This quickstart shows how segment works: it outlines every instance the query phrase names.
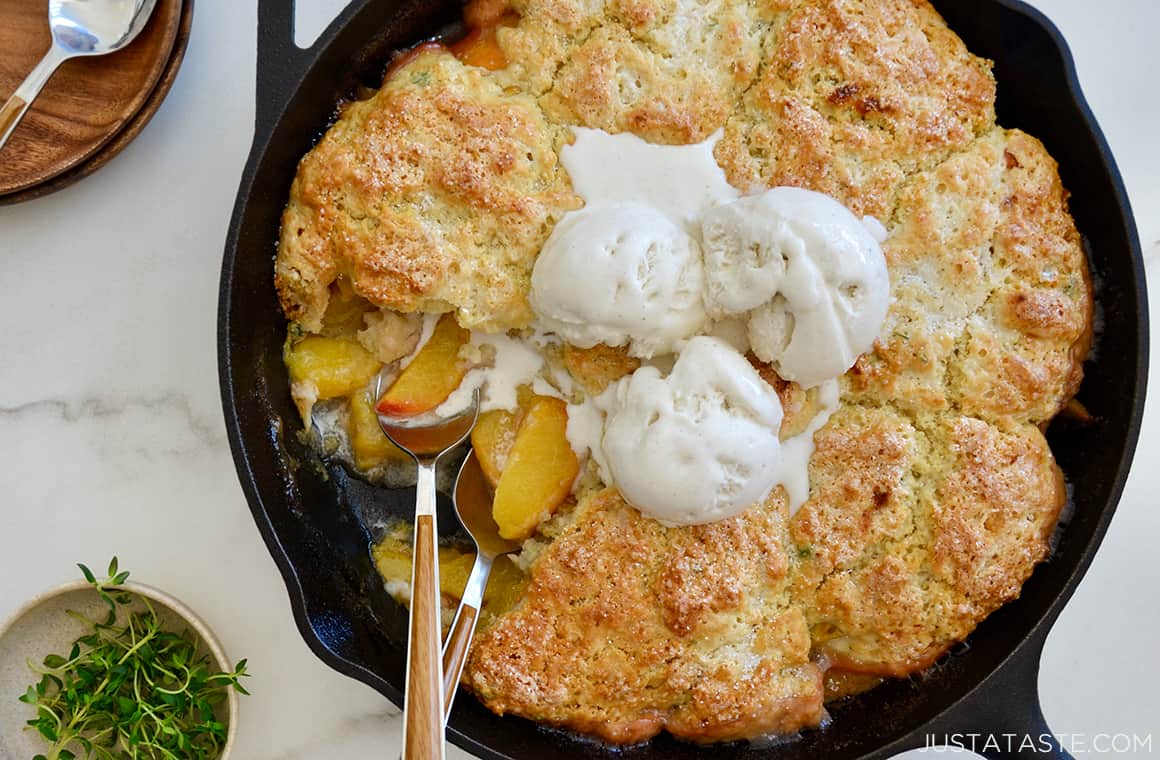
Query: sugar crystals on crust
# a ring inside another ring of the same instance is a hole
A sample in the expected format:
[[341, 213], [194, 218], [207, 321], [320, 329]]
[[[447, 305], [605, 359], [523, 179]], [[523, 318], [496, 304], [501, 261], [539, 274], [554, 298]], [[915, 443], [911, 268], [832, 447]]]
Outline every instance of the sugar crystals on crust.
[[789, 603], [786, 587], [787, 560], [782, 540], [787, 506], [779, 495], [733, 519], [691, 528], [671, 529], [641, 515], [611, 489], [596, 493], [580, 504], [572, 524], [544, 550], [532, 567], [528, 592], [518, 605], [476, 638], [465, 683], [499, 714], [510, 712], [621, 743], [640, 742], [665, 729], [679, 737], [699, 741], [727, 741], [767, 733], [783, 733], [818, 724], [822, 716], [822, 671], [809, 660], [810, 643], [804, 614]]
[[887, 216], [894, 190], [907, 172], [927, 165], [964, 146], [993, 124], [995, 87], [988, 62], [971, 54], [928, 3], [909, 0], [875, 0], [871, 2], [819, 0], [798, 3], [773, 25], [760, 75], [741, 99], [741, 107], [726, 123], [725, 136], [716, 149], [717, 157], [732, 184], [745, 191], [780, 185], [793, 185], [830, 194], [859, 215]]
[[796, 546], [792, 597], [802, 604], [809, 620], [815, 653], [839, 670], [901, 677], [926, 667], [1000, 605], [1017, 597], [1023, 582], [1047, 552], [1049, 539], [1065, 497], [1062, 478], [1044, 438], [1034, 425], [1006, 420], [992, 424], [968, 416], [927, 417], [916, 424], [887, 407], [844, 407], [816, 437], [817, 449], [811, 464], [811, 497], [789, 525]]
[[495, 330], [526, 326], [532, 318], [526, 297], [533, 262], [558, 217], [579, 204], [557, 159], [567, 131], [546, 122], [531, 96], [505, 93], [483, 70], [465, 66], [444, 50], [422, 50], [389, 77], [381, 90], [370, 99], [349, 104], [337, 122], [301, 163], [284, 216], [275, 278], [285, 313], [309, 330], [318, 330], [328, 299], [328, 285], [344, 273], [357, 293], [376, 306], [403, 311], [455, 311], [461, 325]]
[[555, 121], [615, 132], [632, 132], [655, 143], [685, 144], [702, 141], [723, 125], [741, 91], [749, 85], [758, 70], [764, 38], [780, 2], [747, 3], [728, 0], [610, 0], [594, 3], [577, 0], [516, 0], [511, 4], [521, 19], [514, 27], [499, 29], [498, 39], [511, 64], [504, 76], [538, 94], [547, 114]]
[[843, 380], [848, 400], [888, 402], [916, 413], [953, 410], [986, 418], [1011, 417], [1040, 424], [1048, 421], [1077, 390], [1090, 338], [1092, 297], [1085, 256], [1054, 163], [1040, 142], [1020, 131], [995, 128], [930, 170], [916, 173], [899, 188], [884, 250], [891, 274], [892, 306], [873, 350], [863, 355]]

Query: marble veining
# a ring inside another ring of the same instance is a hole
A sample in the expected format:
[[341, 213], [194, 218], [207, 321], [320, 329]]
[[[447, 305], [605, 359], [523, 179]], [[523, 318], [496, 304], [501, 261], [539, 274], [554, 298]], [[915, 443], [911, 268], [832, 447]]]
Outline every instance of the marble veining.
[[189, 395], [179, 390], [171, 390], [158, 395], [121, 398], [95, 396], [72, 400], [44, 399], [26, 402], [11, 406], [0, 406], [0, 420], [16, 421], [31, 417], [51, 417], [66, 423], [79, 423], [90, 422], [115, 429], [124, 419], [143, 415], [164, 419], [164, 443], [159, 446], [139, 447], [140, 454], [183, 456], [196, 451], [221, 447], [227, 442], [224, 430], [218, 419], [210, 420], [196, 413]]

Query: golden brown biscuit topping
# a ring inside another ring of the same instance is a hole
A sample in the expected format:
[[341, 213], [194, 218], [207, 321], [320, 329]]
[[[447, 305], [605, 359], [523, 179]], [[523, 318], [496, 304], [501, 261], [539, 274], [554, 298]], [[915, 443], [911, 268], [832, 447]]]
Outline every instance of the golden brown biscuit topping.
[[594, 494], [578, 507], [575, 519], [532, 566], [530, 588], [521, 603], [476, 639], [466, 682], [497, 713], [513, 712], [624, 744], [645, 740], [664, 728], [678, 736], [699, 741], [723, 741], [765, 733], [779, 733], [814, 724], [822, 717], [822, 671], [809, 661], [809, 639], [804, 617], [784, 593], [787, 562], [782, 540], [786, 503], [777, 497], [737, 518], [687, 529], [666, 528], [629, 507], [613, 489]]
[[[1091, 337], [1092, 297], [1086, 261], [1054, 161], [1034, 137], [995, 126], [995, 85], [988, 62], [972, 55], [925, 0], [511, 0], [476, 0], [468, 17], [492, 26], [465, 65], [444, 51], [424, 50], [395, 70], [373, 99], [352, 104], [300, 166], [285, 216], [276, 272], [284, 310], [308, 332], [321, 332], [333, 289], [344, 297], [327, 321], [363, 330], [363, 345], [381, 357], [408, 340], [412, 323], [375, 313], [454, 311], [461, 326], [495, 332], [529, 324], [529, 274], [540, 248], [561, 216], [580, 204], [557, 158], [572, 125], [633, 132], [655, 143], [695, 143], [725, 128], [714, 155], [732, 184], [746, 193], [787, 184], [828, 193], [854, 211], [884, 223], [892, 302], [879, 340], [842, 379], [842, 406], [815, 435], [808, 502], [790, 519], [782, 489], [735, 518], [697, 527], [665, 528], [582, 476], [578, 505], [566, 504], [527, 543], [519, 562], [530, 574], [477, 639], [464, 681], [489, 708], [627, 744], [664, 730], [693, 741], [721, 741], [818, 726], [825, 700], [925, 668], [1018, 591], [1043, 556], [1065, 497], [1060, 473], [1040, 430], [1077, 390]], [[618, 348], [554, 349], [581, 396], [595, 395], [640, 364]], [[801, 432], [818, 411], [817, 398], [753, 360], [785, 407], [782, 438]]]
[[578, 204], [558, 163], [558, 150], [567, 133], [547, 123], [529, 95], [507, 94], [479, 68], [466, 67], [443, 50], [423, 51], [397, 70], [373, 98], [349, 104], [336, 124], [301, 162], [284, 217], [276, 277], [285, 312], [308, 329], [316, 329], [327, 304], [327, 286], [342, 272], [348, 276], [356, 292], [376, 306], [403, 311], [454, 311], [462, 325], [494, 330], [525, 326], [532, 317], [525, 298], [533, 261], [556, 219]]
[[888, 218], [894, 189], [907, 173], [966, 145], [994, 122], [994, 82], [987, 62], [970, 54], [928, 3], [908, 0], [876, 0], [853, 3], [836, 0], [801, 1], [775, 23], [765, 45], [769, 52], [755, 84], [743, 96], [741, 106], [730, 118], [716, 153], [732, 184], [744, 190], [781, 185], [793, 185], [831, 194], [857, 214]]

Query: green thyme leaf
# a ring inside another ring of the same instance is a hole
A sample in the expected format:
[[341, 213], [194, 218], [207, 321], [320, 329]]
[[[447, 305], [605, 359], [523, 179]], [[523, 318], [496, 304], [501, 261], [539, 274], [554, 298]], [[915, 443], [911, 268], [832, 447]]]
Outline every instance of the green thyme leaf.
[[150, 600], [122, 587], [130, 573], [120, 570], [116, 556], [109, 562], [107, 578], [99, 579], [82, 563], [77, 567], [109, 610], [96, 621], [69, 609], [68, 614], [90, 629], [73, 643], [68, 656], [48, 654], [40, 666], [28, 664], [41, 677], [17, 699], [36, 708], [36, 717], [27, 721], [28, 730], [35, 731], [51, 745], [48, 753], [35, 756], [32, 760], [217, 760], [226, 740], [227, 727], [217, 719], [213, 708], [224, 700], [230, 688], [247, 695], [239, 680], [248, 676], [244, 659], [230, 673], [220, 673], [192, 631], [166, 631]]

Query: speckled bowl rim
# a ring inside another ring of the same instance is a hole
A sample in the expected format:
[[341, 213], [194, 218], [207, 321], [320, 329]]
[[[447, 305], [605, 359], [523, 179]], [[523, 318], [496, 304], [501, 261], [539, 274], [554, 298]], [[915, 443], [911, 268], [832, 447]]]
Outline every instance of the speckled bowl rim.
[[[130, 580], [119, 587], [147, 598], [164, 606], [185, 621], [208, 649], [219, 669], [224, 672], [232, 671], [232, 666], [219, 639], [197, 613], [176, 597], [156, 587]], [[75, 580], [41, 592], [20, 606], [0, 622], [0, 639], [7, 635], [10, 630], [20, 619], [48, 601], [57, 597], [92, 587], [86, 580]], [[226, 740], [218, 760], [227, 760], [231, 754], [236, 736], [239, 708], [238, 693], [232, 688], [227, 690], [227, 733]]]

